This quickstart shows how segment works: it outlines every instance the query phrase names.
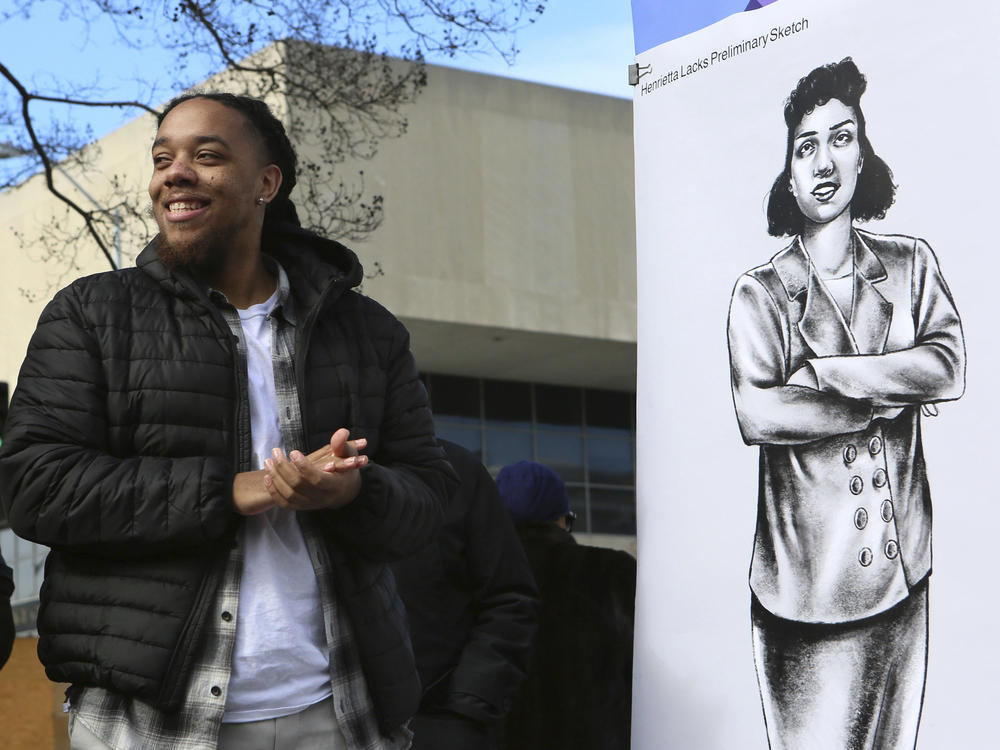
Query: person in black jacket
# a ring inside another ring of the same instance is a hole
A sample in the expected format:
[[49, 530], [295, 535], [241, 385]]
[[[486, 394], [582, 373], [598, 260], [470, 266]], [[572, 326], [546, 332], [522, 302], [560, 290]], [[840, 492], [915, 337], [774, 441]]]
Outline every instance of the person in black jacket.
[[563, 481], [554, 471], [534, 461], [521, 461], [501, 469], [497, 477], [498, 488], [522, 542], [538, 585], [540, 600], [540, 622], [527, 679], [512, 704], [506, 724], [507, 747], [511, 750], [621, 750], [629, 747], [631, 722], [631, 686], [636, 560], [626, 552], [577, 544], [571, 533], [573, 516]]
[[527, 670], [530, 645], [537, 625], [537, 591], [525, 556], [492, 478], [477, 457], [453, 442], [439, 440], [462, 483], [445, 507], [445, 524], [436, 542], [393, 566], [399, 588], [409, 615], [411, 634], [418, 667], [426, 691], [419, 711], [410, 726], [414, 733], [413, 750], [495, 750], [498, 746], [498, 728]]
[[83, 278], [58, 293], [42, 314], [20, 373], [0, 451], [0, 495], [15, 533], [51, 547], [38, 615], [39, 655], [51, 680], [71, 683], [70, 736], [74, 747], [150, 748], [239, 747], [404, 748], [410, 743], [405, 723], [416, 711], [422, 693], [404, 617], [388, 563], [426, 545], [438, 529], [456, 478], [433, 434], [432, 419], [402, 325], [380, 305], [350, 289], [362, 280], [361, 265], [350, 249], [301, 229], [289, 193], [295, 183], [295, 154], [282, 126], [262, 102], [228, 94], [198, 94], [173, 100], [161, 117], [153, 146], [150, 194], [160, 233], [137, 259], [137, 267]]
[[6, 563], [0, 552], [0, 669], [6, 664], [12, 652], [16, 632], [11, 604], [11, 596], [14, 590], [13, 571]]

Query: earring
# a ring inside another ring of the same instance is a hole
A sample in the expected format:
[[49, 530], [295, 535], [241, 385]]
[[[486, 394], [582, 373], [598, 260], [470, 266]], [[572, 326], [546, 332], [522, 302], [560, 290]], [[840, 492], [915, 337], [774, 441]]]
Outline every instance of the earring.
[[266, 200], [262, 197], [258, 197], [256, 201], [257, 205], [264, 205]]

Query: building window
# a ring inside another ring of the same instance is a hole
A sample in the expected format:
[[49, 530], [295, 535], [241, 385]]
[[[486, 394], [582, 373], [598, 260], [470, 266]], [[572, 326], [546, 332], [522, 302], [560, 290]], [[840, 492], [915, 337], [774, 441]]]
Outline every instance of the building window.
[[636, 530], [635, 509], [635, 401], [633, 393], [605, 390], [474, 378], [431, 373], [422, 376], [430, 396], [437, 434], [470, 450], [480, 458], [494, 477], [503, 466], [525, 459], [537, 461], [555, 470], [565, 481], [573, 510], [578, 514], [576, 529], [583, 532], [634, 535]]

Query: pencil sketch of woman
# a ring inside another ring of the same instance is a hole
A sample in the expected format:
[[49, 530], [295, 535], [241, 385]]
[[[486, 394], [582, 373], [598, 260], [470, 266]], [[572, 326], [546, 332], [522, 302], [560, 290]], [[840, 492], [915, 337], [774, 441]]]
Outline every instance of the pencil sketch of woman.
[[960, 398], [965, 388], [965, 347], [959, 315], [933, 252], [924, 240], [901, 235], [879, 235], [858, 229], [854, 223], [884, 217], [895, 196], [891, 172], [869, 143], [860, 101], [867, 82], [851, 58], [817, 68], [799, 81], [784, 107], [787, 142], [784, 168], [771, 189], [767, 211], [770, 235], [793, 238], [773, 259], [739, 277], [733, 292], [728, 325], [732, 393], [744, 442], [760, 446], [757, 529], [750, 573], [752, 634], [756, 667], [770, 748], [811, 749], [914, 748], [920, 718], [926, 669], [929, 577], [931, 570], [931, 502], [921, 443], [921, 414], [937, 414], [935, 403]]

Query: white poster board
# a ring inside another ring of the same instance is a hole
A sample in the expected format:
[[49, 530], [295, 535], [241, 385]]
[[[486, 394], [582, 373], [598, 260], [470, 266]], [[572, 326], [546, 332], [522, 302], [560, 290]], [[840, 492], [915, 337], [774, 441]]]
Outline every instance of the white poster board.
[[1000, 704], [1000, 654], [994, 574], [1000, 529], [1000, 490], [997, 485], [1000, 403], [992, 391], [998, 370], [995, 301], [1000, 295], [1000, 252], [988, 226], [1000, 214], [993, 165], [1000, 163], [1000, 141], [992, 136], [999, 109], [994, 91], [1000, 12], [995, 4], [961, 0], [944, 5], [903, 0], [786, 0], [740, 15], [637, 56], [642, 76], [635, 90], [635, 146], [638, 261], [638, 530], [639, 570], [634, 677], [633, 749], [719, 750], [768, 748], [751, 639], [749, 570], [757, 517], [759, 448], [743, 443], [735, 414], [726, 329], [730, 302], [737, 278], [776, 255], [791, 240], [769, 236], [765, 208], [772, 183], [783, 167], [787, 132], [781, 110], [798, 80], [816, 67], [851, 56], [868, 81], [862, 103], [870, 142], [892, 170], [898, 190], [884, 219], [857, 225], [873, 232], [924, 238], [933, 249], [962, 318], [967, 359], [966, 389], [961, 399], [939, 404], [940, 416], [922, 419], [922, 442], [933, 503], [933, 570], [929, 590], [929, 656], [918, 748], [988, 748], [996, 743], [995, 707]]

